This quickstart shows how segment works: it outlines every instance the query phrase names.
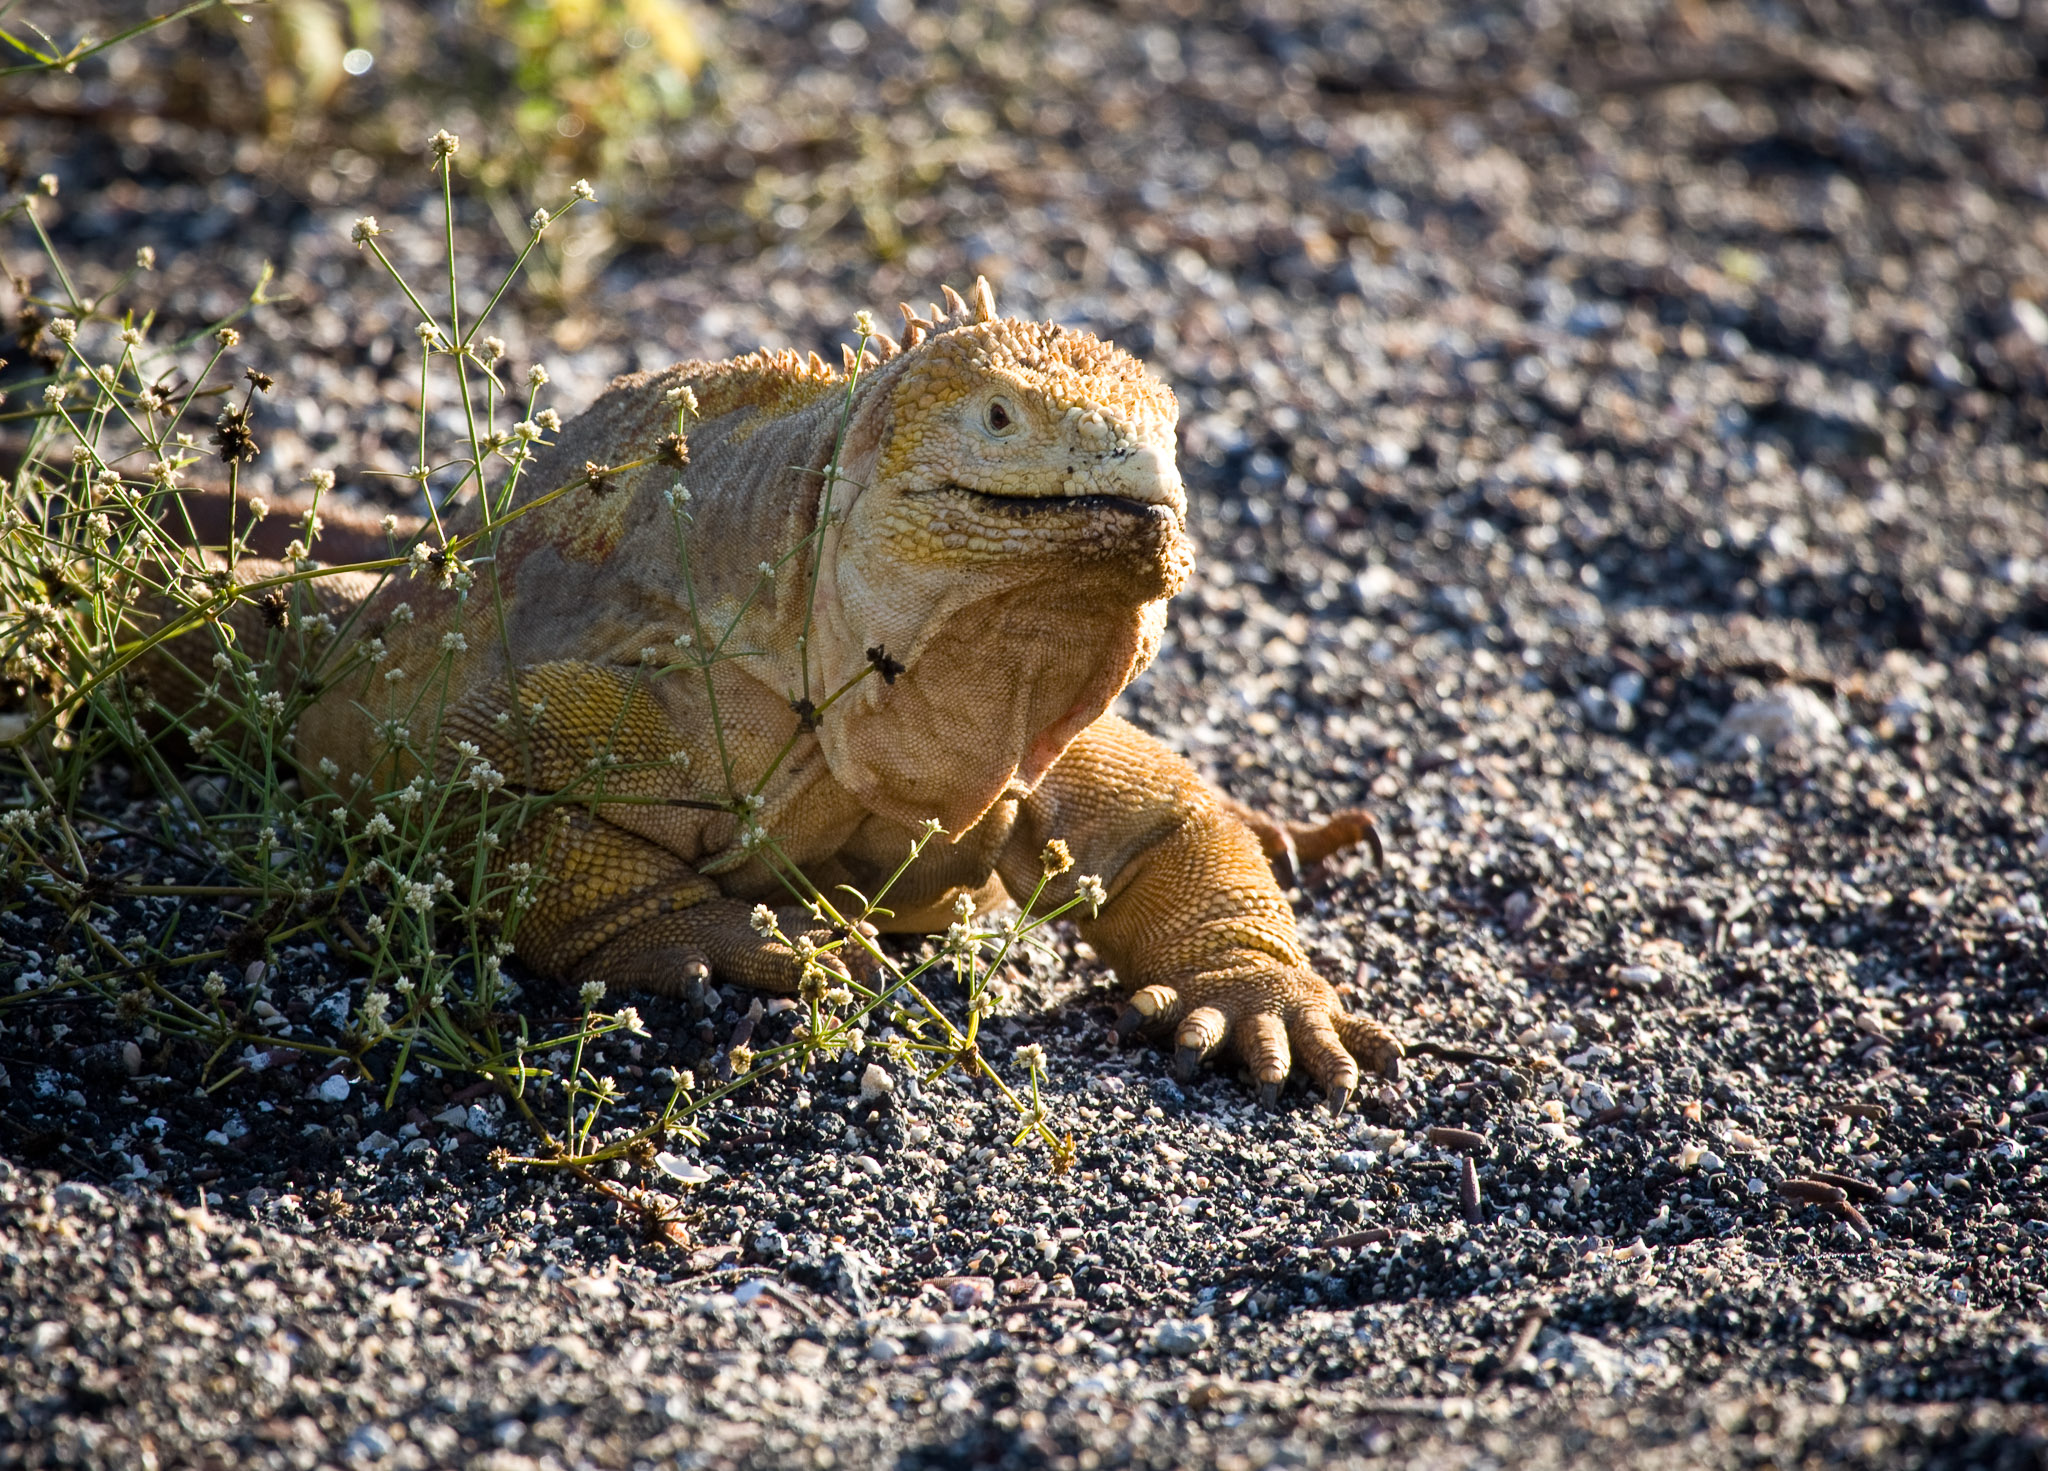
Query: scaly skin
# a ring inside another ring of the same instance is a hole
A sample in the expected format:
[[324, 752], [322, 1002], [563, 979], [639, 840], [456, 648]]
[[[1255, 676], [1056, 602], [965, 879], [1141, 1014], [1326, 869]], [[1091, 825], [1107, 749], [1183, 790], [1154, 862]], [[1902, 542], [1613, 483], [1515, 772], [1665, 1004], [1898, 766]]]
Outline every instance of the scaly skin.
[[[1230, 803], [1163, 746], [1105, 710], [1157, 650], [1165, 607], [1191, 570], [1171, 393], [1125, 353], [1081, 331], [997, 318], [984, 281], [909, 325], [903, 346], [880, 336], [846, 407], [847, 377], [812, 357], [768, 353], [620, 379], [524, 473], [521, 501], [597, 465], [649, 458], [677, 424], [672, 389], [695, 394], [684, 471], [662, 463], [611, 476], [508, 522], [467, 597], [416, 578], [380, 590], [323, 667], [341, 671], [298, 727], [302, 761], [332, 757], [360, 793], [425, 771], [451, 778], [463, 741], [526, 792], [589, 784], [591, 758], [617, 757], [600, 801], [563, 806], [516, 834], [503, 857], [544, 865], [548, 878], [515, 935], [518, 955], [549, 976], [666, 991], [708, 971], [760, 990], [795, 990], [796, 957], [749, 928], [751, 907], [787, 896], [767, 857], [777, 850], [826, 892], [841, 881], [871, 893], [898, 864], [925, 818], [946, 830], [888, 896], [902, 923], [941, 928], [950, 897], [997, 879], [1020, 900], [1039, 883], [1044, 843], [1063, 838], [1076, 862], [1046, 896], [1064, 903], [1081, 874], [1101, 875], [1108, 899], [1079, 929], [1133, 993], [1119, 1029], [1170, 1032], [1183, 1075], [1212, 1053], [1240, 1059], [1270, 1104], [1297, 1063], [1342, 1107], [1365, 1068], [1392, 1074], [1402, 1048], [1380, 1023], [1351, 1014], [1308, 964], [1269, 860], [1312, 859], [1370, 832], [1357, 813], [1313, 829], [1271, 822]], [[848, 413], [829, 523], [811, 555], [827, 469]], [[799, 710], [852, 683], [811, 730]], [[902, 672], [858, 679], [877, 647]], [[760, 789], [748, 824], [721, 805]], [[371, 636], [384, 641], [380, 663], [350, 663]], [[684, 527], [668, 495], [679, 479], [690, 491]], [[791, 935], [810, 923], [791, 908], [779, 916]], [[723, 648], [707, 676], [694, 651]]]

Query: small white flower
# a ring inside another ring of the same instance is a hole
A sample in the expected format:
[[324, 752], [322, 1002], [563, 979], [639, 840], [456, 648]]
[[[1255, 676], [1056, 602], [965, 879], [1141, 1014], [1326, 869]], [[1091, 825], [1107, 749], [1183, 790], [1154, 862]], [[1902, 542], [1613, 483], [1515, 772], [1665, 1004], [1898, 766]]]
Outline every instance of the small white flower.
[[330, 757], [322, 756], [317, 764], [317, 769], [322, 776], [330, 781], [338, 777], [340, 770], [339, 765]]
[[625, 1032], [637, 1035], [649, 1035], [641, 1017], [636, 1008], [632, 1006], [625, 1006], [616, 1013], [616, 1018]]
[[778, 923], [774, 913], [766, 904], [757, 904], [753, 909], [750, 916], [750, 925], [756, 933], [764, 937], [772, 936]]
[[59, 317], [49, 323], [48, 330], [57, 339], [68, 344], [74, 341], [78, 330], [77, 321], [67, 317]]
[[571, 187], [571, 193], [576, 199], [587, 202], [595, 201], [596, 192], [587, 180], [579, 178]]
[[460, 653], [466, 651], [467, 646], [465, 637], [461, 632], [451, 630], [443, 634], [441, 641], [441, 646], [444, 651], [451, 653]]
[[1088, 875], [1078, 879], [1076, 886], [1076, 895], [1080, 901], [1090, 906], [1091, 914], [1098, 914], [1102, 905], [1106, 900], [1106, 889], [1098, 876]]
[[332, 490], [336, 482], [335, 472], [330, 469], [315, 469], [308, 474], [307, 479], [315, 492], [323, 494]]
[[550, 380], [549, 372], [543, 364], [535, 363], [529, 369], [527, 376], [527, 381], [530, 387], [536, 388], [546, 385]]
[[864, 338], [871, 338], [877, 335], [878, 328], [871, 311], [864, 309], [856, 311], [854, 322], [857, 333]]
[[758, 571], [763, 578], [772, 578], [775, 574], [775, 567], [771, 562], [764, 560], [758, 563]]
[[1015, 1061], [1032, 1075], [1041, 1076], [1046, 1072], [1046, 1055], [1043, 1047], [1035, 1042], [1018, 1047], [1015, 1053]]
[[530, 227], [534, 236], [540, 236], [550, 221], [548, 212], [544, 209], [536, 209], [529, 222]]
[[155, 268], [156, 260], [156, 253], [153, 247], [144, 245], [137, 250], [135, 260], [137, 268], [144, 271], [150, 271]]
[[951, 908], [956, 920], [964, 924], [972, 918], [976, 911], [975, 903], [972, 895], [964, 891], [956, 895]]
[[382, 233], [376, 217], [372, 215], [358, 217], [353, 223], [350, 234], [351, 240], [360, 247], [373, 238]]
[[523, 445], [530, 443], [540, 438], [542, 432], [539, 425], [531, 420], [521, 420], [513, 425], [511, 431], [513, 438]]
[[582, 984], [579, 991], [580, 1004], [586, 1009], [594, 1008], [605, 994], [605, 984], [598, 981], [589, 981]]

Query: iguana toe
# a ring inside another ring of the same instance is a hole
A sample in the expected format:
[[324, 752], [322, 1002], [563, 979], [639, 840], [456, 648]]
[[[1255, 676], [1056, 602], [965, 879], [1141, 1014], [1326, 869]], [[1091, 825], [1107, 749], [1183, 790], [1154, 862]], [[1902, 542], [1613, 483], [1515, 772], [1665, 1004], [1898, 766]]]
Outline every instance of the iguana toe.
[[1179, 1015], [1182, 1004], [1178, 993], [1172, 987], [1151, 984], [1132, 995], [1115, 1025], [1116, 1034], [1120, 1040], [1144, 1028], [1169, 1025]]
[[1405, 1053], [1399, 1041], [1389, 1029], [1380, 1023], [1356, 1014], [1334, 1012], [1331, 1017], [1337, 1033], [1347, 1051], [1367, 1068], [1390, 1082], [1400, 1078], [1400, 1061]]
[[1333, 1115], [1340, 1114], [1359, 1081], [1360, 1073], [1357, 1062], [1346, 1048], [1326, 1011], [1311, 1008], [1295, 1018], [1290, 1030], [1295, 1053], [1312, 1078], [1322, 1087]]
[[1184, 1081], [1192, 1077], [1200, 1062], [1221, 1046], [1229, 1031], [1228, 1019], [1222, 1011], [1212, 1006], [1203, 1006], [1190, 1013], [1179, 1027], [1176, 1036], [1177, 1049], [1175, 1063], [1177, 1075]]

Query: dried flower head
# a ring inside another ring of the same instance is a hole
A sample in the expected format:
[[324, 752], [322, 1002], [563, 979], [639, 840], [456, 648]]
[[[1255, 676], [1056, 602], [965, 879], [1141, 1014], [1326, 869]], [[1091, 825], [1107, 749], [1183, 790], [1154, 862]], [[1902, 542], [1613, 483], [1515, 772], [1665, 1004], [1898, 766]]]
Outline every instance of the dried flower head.
[[1054, 838], [1047, 842], [1041, 854], [1041, 869], [1047, 879], [1061, 875], [1071, 870], [1075, 863], [1071, 851], [1064, 839]]
[[272, 376], [253, 367], [245, 367], [244, 375], [246, 380], [257, 390], [267, 392], [274, 386], [274, 380]]
[[214, 333], [214, 340], [222, 351], [233, 350], [241, 342], [241, 335], [238, 330], [230, 326], [223, 326]]
[[729, 1050], [729, 1059], [732, 1073], [736, 1077], [745, 1074], [752, 1066], [755, 1055], [753, 1049], [743, 1044], [732, 1046]]
[[[223, 461], [229, 464], [254, 460], [260, 449], [251, 429], [252, 412], [248, 406], [229, 405], [220, 413], [212, 440]], [[255, 511], [256, 503], [252, 501], [250, 510]]]
[[430, 140], [430, 146], [434, 165], [440, 165], [450, 158], [459, 150], [460, 138], [443, 129], [436, 132]]

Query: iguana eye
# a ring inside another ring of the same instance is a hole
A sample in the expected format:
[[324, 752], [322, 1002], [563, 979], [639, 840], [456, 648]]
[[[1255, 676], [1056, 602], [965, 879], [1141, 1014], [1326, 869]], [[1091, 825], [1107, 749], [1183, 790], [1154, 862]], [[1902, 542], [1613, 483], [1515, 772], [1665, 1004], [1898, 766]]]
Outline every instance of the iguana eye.
[[991, 434], [1000, 436], [1009, 434], [1014, 429], [1014, 417], [1008, 405], [1000, 398], [990, 399], [985, 409], [984, 416], [985, 426]]

